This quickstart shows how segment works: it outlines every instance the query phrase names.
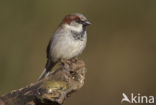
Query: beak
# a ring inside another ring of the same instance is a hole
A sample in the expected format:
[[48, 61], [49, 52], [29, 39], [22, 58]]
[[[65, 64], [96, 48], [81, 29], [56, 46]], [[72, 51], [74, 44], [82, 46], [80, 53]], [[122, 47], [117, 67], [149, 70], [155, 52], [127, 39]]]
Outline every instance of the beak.
[[87, 19], [87, 21], [84, 21], [83, 25], [86, 26], [91, 25], [91, 21], [90, 23]]

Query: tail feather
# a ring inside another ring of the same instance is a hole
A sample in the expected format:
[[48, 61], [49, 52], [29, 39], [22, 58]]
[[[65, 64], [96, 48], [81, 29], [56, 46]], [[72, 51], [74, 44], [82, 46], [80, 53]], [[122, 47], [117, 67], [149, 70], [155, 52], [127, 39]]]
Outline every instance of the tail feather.
[[46, 67], [43, 72], [41, 74], [39, 78], [39, 80], [43, 79], [44, 77], [48, 76], [49, 73], [46, 69]]
[[52, 62], [52, 61], [48, 59], [46, 65], [45, 69], [44, 70], [40, 76], [39, 79], [40, 80], [46, 77], [46, 75], [47, 77], [53, 67], [55, 66], [56, 62]]

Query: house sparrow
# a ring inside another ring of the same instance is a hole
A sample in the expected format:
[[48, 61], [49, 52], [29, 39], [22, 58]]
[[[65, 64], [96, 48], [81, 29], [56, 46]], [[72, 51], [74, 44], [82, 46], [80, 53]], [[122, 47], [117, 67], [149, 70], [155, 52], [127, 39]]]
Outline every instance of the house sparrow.
[[87, 26], [91, 24], [84, 15], [79, 13], [74, 13], [76, 14], [72, 14], [65, 16], [65, 17], [55, 32], [51, 39], [47, 48], [47, 62], [44, 70], [39, 79], [40, 80], [44, 78], [44, 77], [48, 75], [51, 70], [59, 60], [64, 59], [70, 59], [77, 56], [81, 54], [84, 49], [86, 45], [87, 40], [86, 27]]

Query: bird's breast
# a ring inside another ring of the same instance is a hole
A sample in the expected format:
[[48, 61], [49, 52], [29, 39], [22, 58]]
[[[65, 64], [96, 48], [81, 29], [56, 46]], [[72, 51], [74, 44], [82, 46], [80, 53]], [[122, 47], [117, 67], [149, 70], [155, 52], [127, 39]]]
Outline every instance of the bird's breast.
[[85, 47], [86, 46], [87, 38], [86, 32], [85, 31], [83, 38], [83, 40], [75, 40], [75, 37], [74, 39], [73, 34], [69, 33], [65, 33], [68, 35], [61, 35], [57, 37], [54, 39], [53, 40], [51, 48], [51, 55], [53, 60], [57, 60], [61, 58], [68, 59], [69, 59], [73, 57], [78, 56], [80, 53], [81, 55], [81, 53]]

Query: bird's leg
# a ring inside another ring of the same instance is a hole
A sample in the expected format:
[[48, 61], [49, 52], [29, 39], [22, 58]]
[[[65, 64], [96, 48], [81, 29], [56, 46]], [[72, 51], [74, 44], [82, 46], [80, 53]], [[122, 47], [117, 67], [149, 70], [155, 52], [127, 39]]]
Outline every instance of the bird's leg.
[[79, 57], [78, 59], [78, 56], [74, 57], [71, 59], [71, 62], [75, 62], [74, 63], [78, 61]]
[[62, 65], [67, 64], [69, 64], [69, 60], [67, 59], [62, 58], [61, 60], [60, 58], [60, 61]]

